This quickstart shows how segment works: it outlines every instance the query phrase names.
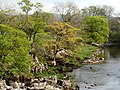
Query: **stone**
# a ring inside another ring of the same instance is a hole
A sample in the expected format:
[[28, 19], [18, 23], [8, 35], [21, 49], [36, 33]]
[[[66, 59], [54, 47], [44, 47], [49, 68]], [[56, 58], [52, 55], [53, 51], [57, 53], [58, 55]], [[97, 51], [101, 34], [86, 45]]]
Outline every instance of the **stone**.
[[47, 83], [48, 82], [43, 82], [45, 83], [39, 83], [39, 87], [42, 89], [44, 89], [46, 87]]
[[54, 87], [50, 85], [47, 85], [45, 89], [46, 90], [54, 90]]
[[59, 88], [58, 88], [54, 88], [54, 90], [63, 90]]
[[75, 90], [80, 90], [80, 87], [77, 85], [75, 85]]
[[65, 56], [69, 56], [69, 53], [68, 55], [67, 50], [63, 49], [61, 50], [59, 50], [56, 55], [57, 58], [63, 58]]
[[71, 87], [71, 83], [70, 80], [63, 80], [63, 84], [62, 85], [64, 89], [69, 89]]
[[19, 87], [23, 89], [25, 85], [24, 83], [18, 83]]
[[63, 80], [57, 80], [57, 84], [61, 86], [63, 85]]

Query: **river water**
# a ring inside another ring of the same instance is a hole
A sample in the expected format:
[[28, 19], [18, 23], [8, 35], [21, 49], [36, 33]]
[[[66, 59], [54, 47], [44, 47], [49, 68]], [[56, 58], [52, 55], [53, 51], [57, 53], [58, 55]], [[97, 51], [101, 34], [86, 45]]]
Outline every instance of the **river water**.
[[73, 75], [76, 81], [80, 88], [80, 90], [120, 90], [120, 46], [118, 45], [113, 45], [115, 46], [110, 46], [105, 48], [105, 55], [107, 58], [105, 62], [106, 63], [101, 64], [87, 65], [86, 65], [81, 68], [73, 70]]

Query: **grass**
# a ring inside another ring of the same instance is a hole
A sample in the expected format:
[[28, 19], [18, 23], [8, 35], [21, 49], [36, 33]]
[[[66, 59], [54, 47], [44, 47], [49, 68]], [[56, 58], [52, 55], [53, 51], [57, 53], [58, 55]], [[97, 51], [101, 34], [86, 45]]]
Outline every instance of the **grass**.
[[79, 58], [81, 60], [85, 60], [85, 58], [87, 58], [97, 50], [98, 48], [94, 46], [88, 45], [83, 45], [85, 46], [81, 46], [80, 49], [79, 47], [75, 54], [75, 57]]
[[45, 71], [41, 73], [37, 73], [36, 76], [37, 77], [44, 77], [57, 76], [58, 79], [60, 79], [64, 77], [62, 73], [61, 75], [56, 69], [56, 67], [49, 66], [48, 69], [48, 71]]

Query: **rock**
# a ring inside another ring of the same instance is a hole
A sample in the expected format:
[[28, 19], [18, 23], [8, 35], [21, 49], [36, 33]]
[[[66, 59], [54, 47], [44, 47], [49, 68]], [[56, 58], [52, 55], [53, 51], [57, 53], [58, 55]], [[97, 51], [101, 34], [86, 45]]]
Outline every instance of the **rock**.
[[57, 58], [62, 58], [66, 56], [70, 56], [69, 55], [67, 52], [67, 50], [63, 49], [62, 49], [58, 51], [56, 55]]
[[63, 90], [59, 88], [58, 88], [54, 88], [54, 90]]
[[80, 90], [79, 86], [77, 85], [75, 85], [75, 90]]
[[97, 85], [93, 83], [94, 84], [92, 84], [89, 86], [95, 87]]
[[32, 87], [38, 87], [40, 85], [38, 83], [34, 83], [33, 82]]
[[48, 84], [53, 86], [57, 84], [57, 76], [50, 76], [48, 80], [47, 81]]
[[85, 88], [90, 89], [92, 88], [89, 86], [85, 86]]
[[57, 84], [55, 87], [60, 89], [63, 90], [63, 87]]
[[99, 60], [104, 60], [103, 56], [102, 58], [101, 56]]
[[24, 83], [18, 83], [21, 89], [23, 89], [25, 85]]
[[50, 85], [47, 85], [45, 89], [46, 90], [54, 90], [54, 87]]
[[33, 79], [32, 78], [31, 83], [39, 83], [39, 80], [37, 79]]
[[19, 83], [15, 81], [16, 82], [12, 82], [11, 86], [6, 85], [6, 81], [5, 80], [1, 80], [0, 83], [0, 90], [79, 90], [77, 86], [75, 86], [76, 84], [73, 85], [70, 80], [65, 79], [63, 80], [57, 80], [57, 76], [50, 76], [50, 77], [46, 79], [47, 78], [39, 78], [31, 79], [27, 81], [23, 82], [25, 83], [20, 83], [19, 81]]
[[96, 84], [94, 83], [89, 84], [87, 83], [85, 87], [85, 88], [90, 89], [91, 89], [91, 88], [96, 86]]
[[47, 83], [48, 82], [45, 82], [41, 83], [43, 82], [39, 83], [39, 87], [43, 88], [44, 89], [46, 87]]
[[63, 85], [63, 80], [57, 80], [57, 84], [61, 86]]
[[65, 90], [69, 90], [70, 86], [71, 88], [71, 84], [70, 80], [63, 80], [63, 84], [62, 85], [64, 89]]
[[90, 69], [93, 69], [91, 66]]
[[49, 64], [47, 65], [52, 66], [56, 66], [57, 65], [55, 60], [50, 60], [46, 62]]
[[14, 82], [12, 87], [15, 88], [20, 89], [20, 87], [18, 83], [16, 82]]
[[10, 90], [14, 88], [11, 86], [6, 85], [6, 81], [4, 80], [2, 81], [3, 85], [2, 83], [3, 87], [3, 89], [9, 89]]

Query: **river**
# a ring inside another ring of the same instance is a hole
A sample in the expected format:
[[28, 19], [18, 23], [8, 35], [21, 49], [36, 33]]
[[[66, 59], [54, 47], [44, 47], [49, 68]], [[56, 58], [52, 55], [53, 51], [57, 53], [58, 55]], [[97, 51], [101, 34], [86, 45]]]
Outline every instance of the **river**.
[[105, 56], [107, 57], [107, 61], [106, 59], [105, 63], [101, 64], [87, 65], [84, 66], [78, 69], [74, 69], [73, 71], [73, 75], [76, 81], [80, 88], [80, 90], [120, 90], [120, 45], [115, 45], [107, 47], [105, 49]]

